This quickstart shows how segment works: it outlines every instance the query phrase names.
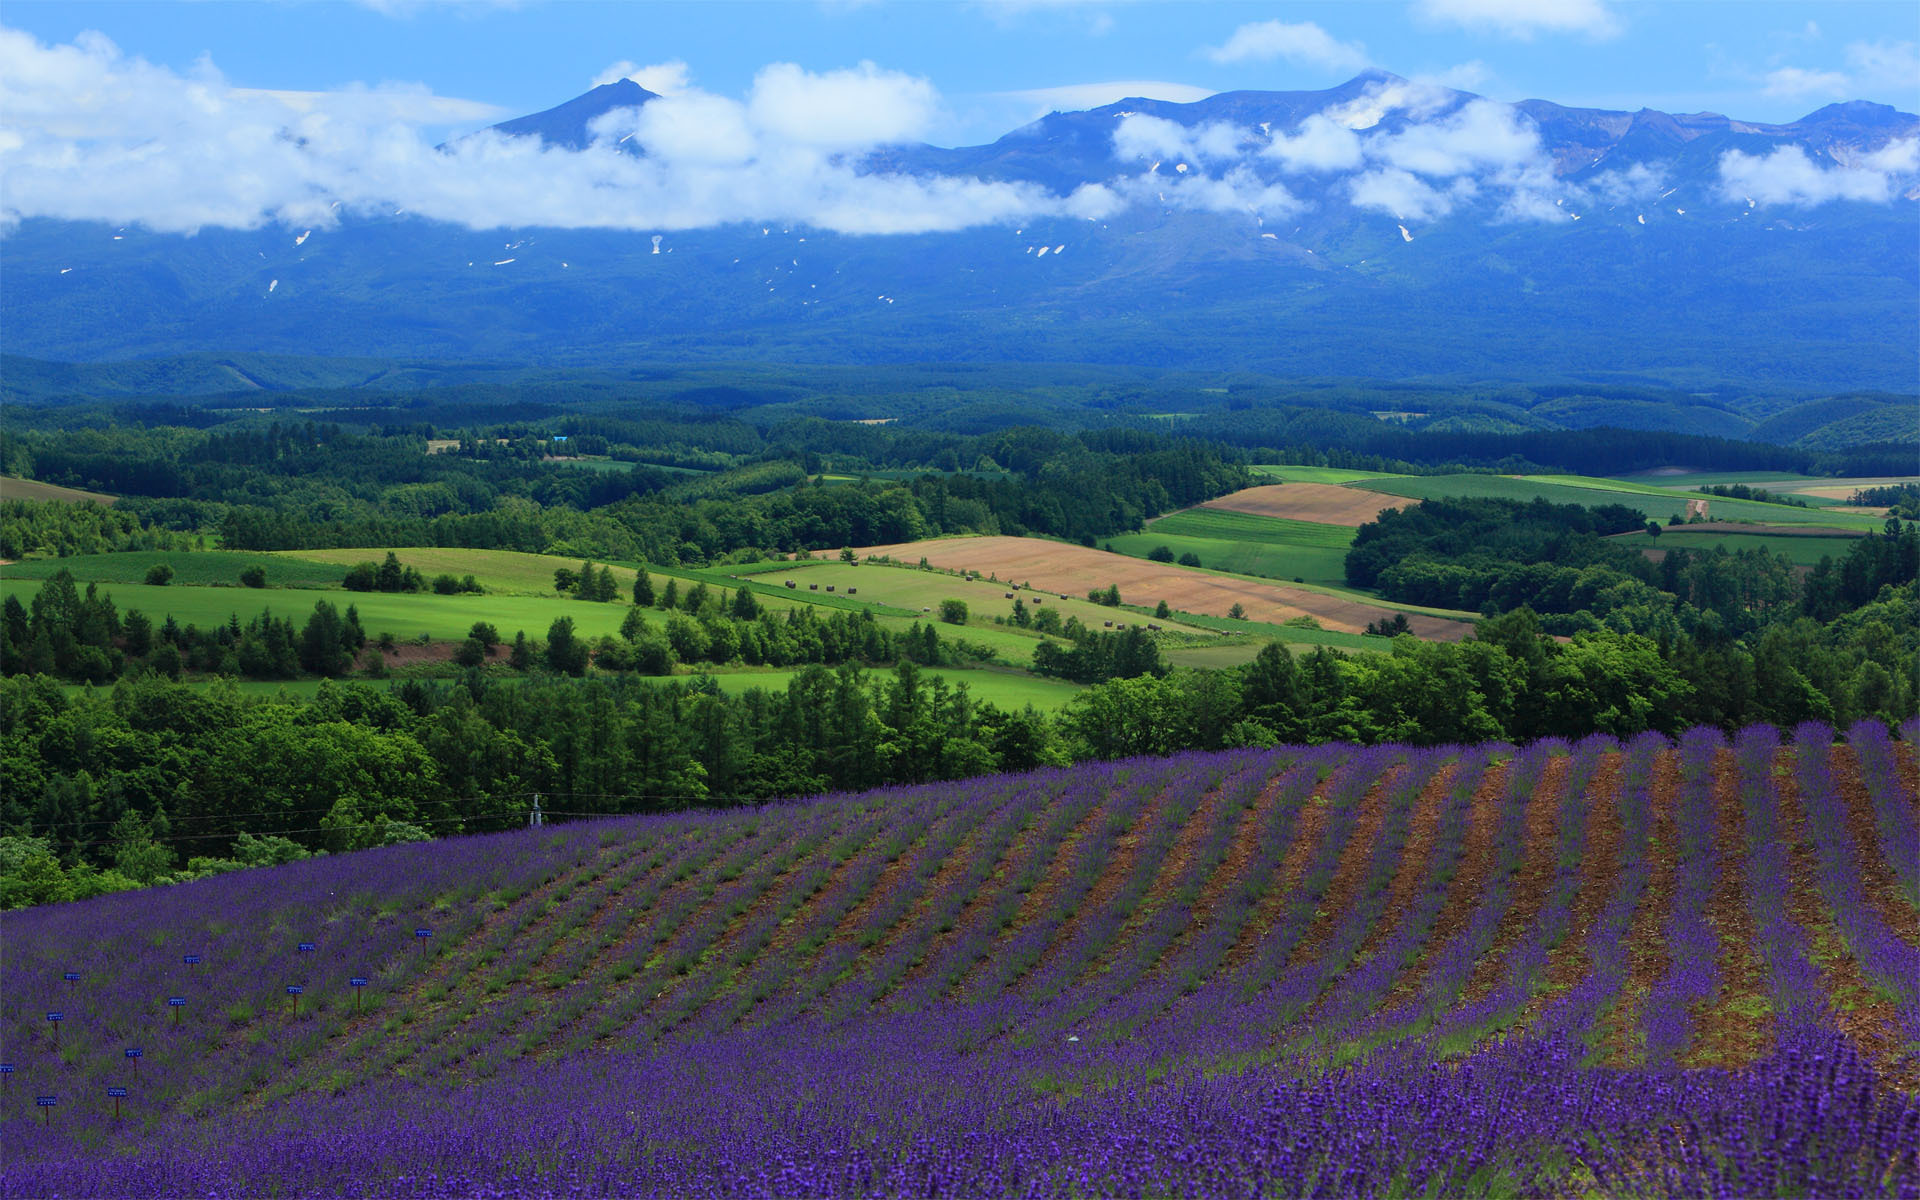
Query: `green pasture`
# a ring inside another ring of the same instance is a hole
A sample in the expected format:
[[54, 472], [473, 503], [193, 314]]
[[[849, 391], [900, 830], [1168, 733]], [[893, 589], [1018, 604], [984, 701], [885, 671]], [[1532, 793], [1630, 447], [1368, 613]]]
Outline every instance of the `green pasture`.
[[1827, 536], [1802, 536], [1756, 533], [1722, 532], [1710, 524], [1668, 527], [1656, 539], [1641, 532], [1616, 536], [1613, 540], [1639, 550], [1669, 551], [1683, 549], [1696, 553], [1720, 547], [1731, 553], [1742, 549], [1761, 548], [1783, 556], [1796, 565], [1812, 567], [1823, 557], [1831, 557], [1837, 561], [1847, 554], [1861, 535], [1837, 533]]
[[[322, 598], [344, 611], [348, 604], [356, 605], [363, 628], [373, 637], [388, 631], [404, 642], [425, 634], [433, 640], [463, 640], [474, 622], [490, 621], [508, 641], [518, 631], [543, 638], [551, 622], [562, 615], [574, 618], [576, 633], [583, 636], [615, 635], [630, 605], [586, 602], [560, 596], [465, 595], [443, 596], [427, 593], [353, 593], [342, 591], [318, 597], [313, 592], [174, 585], [163, 587], [136, 584], [102, 587], [122, 612], [137, 608], [158, 624], [170, 616], [180, 623], [205, 627], [223, 623], [236, 613], [244, 623], [265, 609], [302, 626]], [[17, 596], [23, 604], [29, 603], [41, 581], [9, 578], [0, 581], [0, 594]]]
[[[1575, 476], [1522, 477], [1474, 474], [1459, 474], [1427, 477], [1396, 477], [1363, 481], [1354, 485], [1364, 490], [1416, 499], [1489, 497], [1525, 501], [1540, 497], [1554, 503], [1583, 505], [1626, 504], [1662, 522], [1676, 515], [1685, 518], [1688, 501], [1702, 497], [1685, 492]], [[1877, 519], [1849, 514], [1834, 514], [1787, 505], [1709, 497], [1709, 515], [1723, 520], [1783, 524], [1813, 524], [1841, 528], [1876, 529], [1881, 524]]]
[[92, 502], [103, 505], [112, 505], [117, 497], [111, 495], [8, 476], [0, 476], [0, 500], [54, 501], [68, 503]]
[[1286, 582], [1298, 581], [1332, 585], [1343, 584], [1346, 548], [1303, 547], [1163, 534], [1158, 525], [1149, 533], [1121, 535], [1102, 542], [1116, 552], [1143, 559], [1156, 547], [1164, 544], [1177, 555], [1193, 553], [1207, 569]]
[[1340, 485], [1368, 479], [1389, 478], [1408, 478], [1380, 472], [1357, 471], [1352, 469], [1274, 464], [1250, 465], [1249, 470], [1270, 483], [1291, 482], [1320, 483]]
[[[942, 677], [951, 685], [965, 684], [973, 700], [991, 703], [1003, 709], [1016, 710], [1030, 705], [1043, 710], [1058, 709], [1083, 688], [1073, 683], [1020, 673], [988, 669], [939, 668], [927, 670], [925, 675]], [[714, 673], [710, 677], [724, 693], [737, 694], [756, 688], [781, 692], [801, 670], [797, 669]], [[863, 677], [890, 676], [896, 668], [872, 668], [861, 671]], [[691, 677], [674, 677], [683, 680]]]
[[1191, 508], [1151, 521], [1145, 529], [1149, 534], [1168, 534], [1227, 541], [1254, 542], [1268, 545], [1346, 550], [1352, 543], [1354, 530], [1349, 527], [1219, 509]]
[[[578, 569], [583, 559], [511, 551], [436, 547], [393, 547], [393, 551], [403, 565], [412, 567], [429, 579], [444, 573], [459, 578], [471, 574], [488, 593], [554, 596], [554, 571], [559, 568]], [[330, 564], [336, 581], [355, 563], [368, 561], [380, 563], [388, 549], [361, 549], [278, 551], [261, 557]], [[611, 567], [624, 595], [629, 595], [636, 570], [616, 565]]]
[[[1059, 593], [1035, 589], [1015, 591], [1015, 581], [963, 580], [957, 575], [881, 564], [814, 563], [794, 563], [791, 571], [775, 578], [792, 578], [805, 596], [826, 595], [830, 585], [843, 597], [849, 586], [859, 588], [855, 599], [921, 617], [937, 618], [940, 601], [952, 597], [968, 603], [969, 621], [963, 636], [976, 641], [975, 630], [1000, 628], [992, 624], [993, 616], [1010, 617], [1014, 601], [1005, 595], [1013, 590], [1030, 611], [1052, 607], [1097, 629], [1115, 610], [1089, 602], [1083, 596], [1060, 600]], [[1167, 622], [1169, 632], [1200, 633], [1204, 631]], [[808, 590], [817, 583], [819, 593]]]
[[339, 587], [346, 568], [326, 563], [315, 563], [263, 553], [209, 550], [205, 551], [134, 551], [23, 561], [0, 568], [0, 575], [10, 579], [45, 579], [65, 568], [82, 585], [90, 582], [119, 585], [143, 583], [150, 568], [164, 564], [174, 569], [172, 587], [193, 586], [242, 588], [238, 579], [243, 570], [257, 565], [264, 569], [268, 588], [316, 588]]

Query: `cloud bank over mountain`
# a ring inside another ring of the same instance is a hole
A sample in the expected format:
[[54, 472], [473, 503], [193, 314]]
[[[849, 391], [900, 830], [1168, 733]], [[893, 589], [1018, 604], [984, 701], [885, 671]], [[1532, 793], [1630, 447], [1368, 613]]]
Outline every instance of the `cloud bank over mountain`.
[[[1643, 194], [1660, 168], [1641, 164], [1581, 183], [1565, 178], [1534, 122], [1516, 107], [1384, 75], [1341, 102], [1287, 123], [1212, 120], [1196, 125], [1136, 111], [1111, 115], [1111, 155], [1100, 172], [1064, 187], [964, 173], [877, 171], [865, 165], [874, 149], [918, 142], [935, 124], [945, 102], [930, 80], [869, 64], [818, 73], [784, 62], [763, 67], [741, 98], [700, 90], [683, 63], [610, 65], [601, 80], [636, 79], [660, 94], [641, 105], [603, 113], [579, 148], [487, 131], [440, 143], [437, 132], [501, 115], [484, 105], [398, 86], [292, 93], [234, 87], [209, 61], [184, 74], [126, 56], [99, 34], [52, 46], [0, 28], [0, 228], [34, 216], [142, 225], [163, 233], [282, 224], [327, 226], [345, 214], [409, 213], [476, 229], [534, 226], [669, 231], [769, 220], [855, 234], [925, 233], [1060, 217], [1106, 219], [1132, 205], [1274, 217], [1337, 201], [1413, 223], [1435, 220], [1477, 203], [1492, 222], [1565, 222], [1579, 206]], [[1805, 207], [1841, 200], [1889, 202], [1920, 168], [1912, 138], [1824, 164], [1797, 146], [1724, 154], [1719, 169], [1723, 197]], [[1364, 61], [1362, 49], [1332, 42], [1317, 26], [1269, 22], [1240, 28], [1216, 55]], [[1498, 4], [1431, 4], [1435, 19], [1491, 22], [1512, 16]], [[1563, 15], [1568, 27], [1603, 36], [1605, 9], [1574, 4]]]

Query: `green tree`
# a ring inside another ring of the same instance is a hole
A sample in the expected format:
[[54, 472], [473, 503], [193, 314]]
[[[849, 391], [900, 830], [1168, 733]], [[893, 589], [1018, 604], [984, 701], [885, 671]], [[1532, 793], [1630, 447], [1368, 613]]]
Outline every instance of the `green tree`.
[[938, 616], [941, 621], [950, 624], [963, 625], [967, 623], [969, 615], [968, 606], [964, 601], [956, 598], [948, 598], [940, 601], [938, 608]]

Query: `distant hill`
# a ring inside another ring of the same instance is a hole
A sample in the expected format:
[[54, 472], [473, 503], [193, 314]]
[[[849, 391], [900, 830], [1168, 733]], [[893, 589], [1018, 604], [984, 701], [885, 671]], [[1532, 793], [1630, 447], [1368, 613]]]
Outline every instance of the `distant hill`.
[[[1372, 71], [1323, 92], [1228, 92], [1186, 105], [1143, 99], [1049, 116], [982, 147], [889, 146], [865, 156], [861, 171], [922, 179], [1017, 181], [1053, 196], [1100, 186], [1125, 201], [1100, 219], [1052, 217], [944, 232], [857, 236], [771, 222], [659, 231], [533, 228], [474, 230], [399, 213], [347, 215], [328, 228], [205, 229], [190, 237], [42, 219], [26, 219], [4, 237], [8, 284], [0, 296], [7, 352], [58, 361], [209, 355], [208, 374], [247, 356], [462, 360], [596, 367], [683, 361], [1088, 363], [1402, 380], [1553, 380], [1705, 390], [1731, 383], [1791, 391], [1911, 390], [1920, 278], [1912, 248], [1919, 180], [1893, 175], [1887, 200], [1746, 195], [1722, 176], [1729, 155], [1802, 154], [1817, 172], [1851, 171], [1920, 132], [1920, 117], [1865, 102], [1836, 104], [1780, 126], [1715, 115], [1578, 109], [1536, 99], [1510, 106]], [[1426, 183], [1405, 202], [1363, 193], [1361, 178], [1309, 162], [1308, 133], [1417, 148], [1444, 134], [1445, 154], [1472, 161], [1489, 122], [1493, 133], [1538, 149], [1541, 188], [1485, 172], [1443, 194]], [[570, 149], [590, 144], [596, 119], [658, 99], [625, 80], [494, 129]], [[1286, 216], [1265, 219], [1216, 192], [1284, 188]], [[1695, 415], [1658, 425], [1702, 429]]]

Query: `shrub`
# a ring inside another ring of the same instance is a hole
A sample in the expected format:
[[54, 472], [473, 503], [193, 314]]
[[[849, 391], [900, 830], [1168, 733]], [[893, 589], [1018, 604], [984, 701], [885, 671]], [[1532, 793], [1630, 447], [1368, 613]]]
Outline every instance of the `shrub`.
[[149, 568], [146, 573], [144, 582], [150, 586], [167, 586], [174, 577], [174, 570], [167, 563], [159, 563]]
[[963, 625], [967, 622], [969, 613], [966, 603], [958, 599], [950, 598], [940, 601], [938, 614], [941, 621], [952, 624]]
[[240, 584], [249, 588], [264, 588], [266, 584], [266, 574], [263, 566], [254, 565], [241, 571], [239, 577]]

